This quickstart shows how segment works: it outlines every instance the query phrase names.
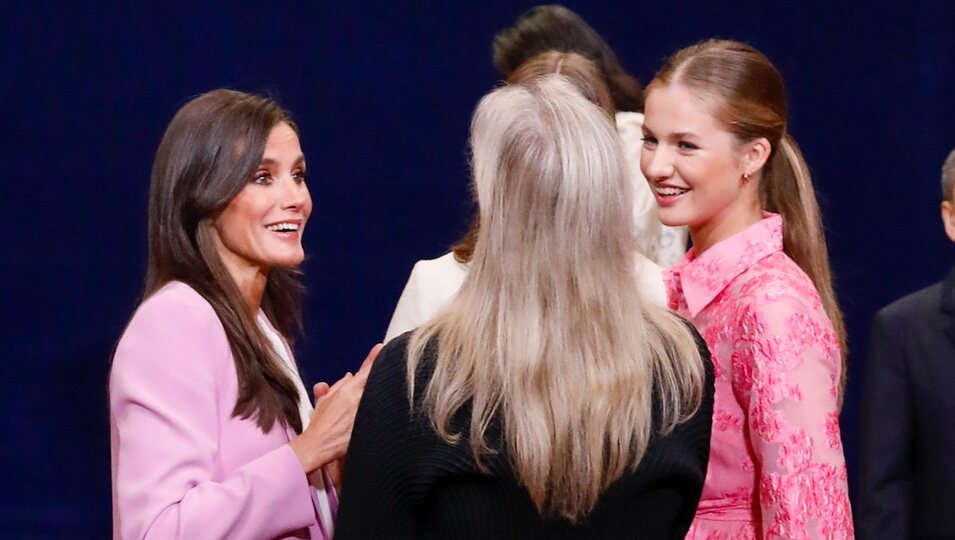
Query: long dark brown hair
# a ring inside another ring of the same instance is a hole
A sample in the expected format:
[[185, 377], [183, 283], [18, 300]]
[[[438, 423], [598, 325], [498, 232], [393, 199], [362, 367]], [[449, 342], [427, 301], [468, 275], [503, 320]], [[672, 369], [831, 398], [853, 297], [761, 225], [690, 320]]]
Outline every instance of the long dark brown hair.
[[[144, 299], [171, 281], [180, 281], [193, 288], [212, 305], [224, 328], [234, 359], [238, 382], [238, 399], [231, 414], [244, 419], [254, 417], [262, 432], [270, 432], [277, 419], [301, 433], [302, 427], [298, 409], [298, 392], [249, 309], [238, 288], [219, 256], [214, 241], [213, 220], [248, 183], [261, 161], [269, 132], [281, 122], [296, 129], [288, 113], [271, 99], [221, 88], [196, 97], [181, 108], [171, 121], [158, 147], [151, 175], [148, 224], [149, 254]], [[291, 336], [301, 331], [300, 298], [302, 290], [296, 269], [273, 268], [269, 273], [261, 306], [267, 317], [284, 336]]]
[[764, 209], [782, 215], [784, 252], [809, 276], [820, 295], [823, 306], [839, 338], [843, 361], [840, 391], [844, 388], [846, 372], [845, 359], [847, 343], [845, 327], [833, 285], [821, 215], [808, 167], [797, 145], [787, 130], [787, 96], [782, 76], [766, 56], [748, 44], [727, 40], [708, 40], [680, 50], [671, 57], [647, 88], [648, 93], [658, 86], [664, 86], [673, 82], [714, 101], [714, 115], [742, 143], [765, 137], [773, 149], [763, 170], [759, 186], [760, 203]]
[[594, 29], [576, 13], [562, 5], [538, 5], [526, 11], [509, 27], [499, 32], [493, 40], [492, 53], [494, 63], [501, 74], [507, 77], [519, 66], [535, 56], [551, 50], [577, 53], [592, 61], [600, 71], [609, 89], [617, 110], [642, 112], [644, 103], [643, 91], [639, 81], [624, 70], [614, 52], [598, 32]]

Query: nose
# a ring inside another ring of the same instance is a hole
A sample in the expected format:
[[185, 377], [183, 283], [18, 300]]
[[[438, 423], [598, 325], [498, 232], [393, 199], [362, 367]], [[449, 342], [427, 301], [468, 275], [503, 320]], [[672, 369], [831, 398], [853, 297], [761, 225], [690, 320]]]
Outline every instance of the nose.
[[672, 157], [663, 145], [657, 145], [657, 148], [647, 148], [646, 146], [642, 148], [641, 159], [640, 163], [643, 174], [649, 180], [662, 180], [670, 177], [673, 173], [673, 162]]
[[283, 178], [279, 182], [281, 186], [280, 197], [281, 207], [286, 210], [297, 211], [305, 211], [310, 205], [311, 200], [309, 192], [305, 182], [298, 182], [290, 176]]

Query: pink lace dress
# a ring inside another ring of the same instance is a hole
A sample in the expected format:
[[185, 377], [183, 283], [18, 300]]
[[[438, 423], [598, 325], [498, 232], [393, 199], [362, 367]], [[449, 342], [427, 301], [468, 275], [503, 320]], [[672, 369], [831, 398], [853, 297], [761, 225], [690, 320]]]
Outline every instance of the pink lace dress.
[[696, 540], [853, 538], [853, 529], [838, 419], [837, 392], [841, 366], [838, 339], [809, 277], [782, 250], [782, 220], [778, 215], [766, 213], [761, 221], [717, 244], [697, 257], [694, 249], [664, 275], [671, 309], [692, 320], [709, 346], [715, 371], [715, 402], [709, 466], [700, 504], [687, 538]]

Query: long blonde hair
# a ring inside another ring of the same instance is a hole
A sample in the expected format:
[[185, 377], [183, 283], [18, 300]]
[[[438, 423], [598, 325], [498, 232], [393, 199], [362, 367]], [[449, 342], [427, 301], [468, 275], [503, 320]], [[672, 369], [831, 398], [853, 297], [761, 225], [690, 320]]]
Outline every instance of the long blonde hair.
[[715, 101], [715, 117], [742, 143], [764, 137], [772, 145], [772, 153], [761, 173], [759, 188], [760, 202], [764, 209], [781, 215], [784, 224], [783, 237], [784, 252], [808, 275], [819, 293], [824, 309], [838, 336], [842, 355], [840, 401], [845, 386], [847, 341], [844, 322], [834, 288], [820, 211], [807, 165], [796, 143], [787, 130], [787, 98], [782, 76], [766, 56], [747, 44], [728, 40], [707, 40], [680, 50], [671, 57], [646, 89], [649, 94], [655, 87], [676, 83]]
[[[634, 262], [631, 185], [617, 134], [608, 117], [558, 74], [500, 88], [480, 100], [471, 124], [473, 184], [479, 206], [481, 225], [467, 279], [444, 312], [412, 334], [408, 358], [409, 399], [414, 403], [415, 376], [419, 369], [434, 369], [421, 403], [439, 435], [451, 444], [460, 440], [449, 424], [459, 410], [470, 404], [470, 442], [476, 462], [494, 450], [487, 436], [489, 426], [499, 423], [513, 469], [542, 515], [556, 515], [575, 522], [590, 513], [607, 486], [640, 463], [654, 429], [665, 433], [697, 412], [703, 391], [704, 367], [695, 340], [682, 319], [644, 300], [639, 287]], [[435, 340], [436, 357], [425, 361], [425, 349]]]
[[[549, 51], [538, 55], [525, 62], [511, 72], [507, 79], [507, 84], [519, 84], [529, 82], [537, 78], [551, 74], [559, 74], [575, 86], [582, 95], [602, 109], [610, 121], [615, 121], [615, 110], [611, 93], [597, 65], [581, 55], [570, 52]], [[452, 248], [456, 261], [467, 264], [472, 256], [480, 225], [479, 218], [475, 216], [467, 232]]]

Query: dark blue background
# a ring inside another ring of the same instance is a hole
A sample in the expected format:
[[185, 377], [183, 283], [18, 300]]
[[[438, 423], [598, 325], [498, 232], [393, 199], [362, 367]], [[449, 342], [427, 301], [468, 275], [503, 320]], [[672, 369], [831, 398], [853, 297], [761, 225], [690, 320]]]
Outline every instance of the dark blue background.
[[[308, 160], [315, 209], [307, 237], [307, 336], [296, 347], [307, 381], [334, 379], [353, 367], [382, 335], [413, 261], [442, 254], [464, 229], [470, 214], [465, 153], [468, 118], [478, 98], [497, 83], [488, 53], [491, 37], [532, 3], [515, 1], [462, 3], [276, 2], [238, 6], [232, 2], [174, 3], [28, 4], [3, 8], [0, 59], [0, 229], [2, 233], [0, 410], [3, 414], [0, 462], [6, 468], [0, 498], [0, 536], [105, 537], [110, 529], [109, 454], [105, 387], [111, 349], [139, 298], [144, 275], [146, 193], [152, 156], [167, 122], [188, 97], [220, 86], [271, 93], [295, 114]], [[842, 420], [850, 473], [856, 451], [858, 406], [868, 325], [875, 310], [895, 298], [942, 278], [955, 260], [938, 217], [940, 164], [955, 142], [955, 9], [951, 3], [913, 0], [896, 7], [833, 5], [829, 2], [663, 2], [567, 2], [604, 35], [629, 70], [646, 83], [669, 52], [712, 35], [749, 41], [773, 59], [790, 84], [791, 130], [806, 152], [822, 202], [840, 298], [848, 320], [851, 345], [849, 394]]]

